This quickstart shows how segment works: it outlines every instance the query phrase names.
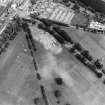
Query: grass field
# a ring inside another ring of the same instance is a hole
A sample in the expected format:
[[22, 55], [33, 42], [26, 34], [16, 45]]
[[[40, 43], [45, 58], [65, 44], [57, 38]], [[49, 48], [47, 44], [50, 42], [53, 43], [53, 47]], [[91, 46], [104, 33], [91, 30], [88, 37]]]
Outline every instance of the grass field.
[[[25, 37], [25, 35], [22, 31], [16, 38], [13, 42], [11, 42], [9, 47], [7, 51], [0, 59], [0, 103], [4, 102], [9, 103], [16, 105], [20, 99], [20, 103], [22, 102], [22, 103], [27, 105], [28, 103], [29, 105], [29, 101], [26, 101], [25, 97], [28, 95], [29, 95], [29, 93], [25, 94], [23, 93], [27, 91], [29, 91], [27, 92], [33, 93], [33, 90], [29, 88], [25, 89], [25, 87], [23, 90], [25, 91], [22, 91], [22, 86], [23, 88], [27, 77], [30, 73], [34, 71], [32, 64], [32, 59], [29, 53], [28, 46], [27, 48], [27, 43]], [[25, 52], [25, 49], [27, 49], [27, 52]], [[31, 101], [30, 105], [33, 103]], [[21, 98], [22, 98], [21, 101], [20, 98]], [[30, 96], [32, 95], [31, 93]], [[30, 67], [31, 65], [32, 67]]]
[[[59, 101], [61, 105], [66, 105], [67, 102], [72, 105], [103, 105], [105, 104], [104, 97], [105, 99], [104, 88], [105, 87], [102, 83], [102, 81], [96, 78], [93, 73], [89, 72], [91, 71], [85, 67], [79, 62], [78, 62], [65, 48], [61, 54], [57, 55], [56, 56], [48, 52], [42, 48], [40, 47], [37, 48], [40, 49], [36, 51], [37, 59], [40, 69], [40, 73], [41, 72], [44, 79], [43, 80], [45, 84], [46, 87], [47, 85], [47, 93], [49, 97], [50, 102], [55, 105], [59, 105], [56, 103]], [[97, 43], [99, 42], [94, 39], [97, 39], [93, 37], [94, 35], [91, 36], [91, 34], [86, 32], [87, 33], [75, 30], [69, 29], [68, 32], [69, 32], [71, 37], [77, 42], [80, 42], [84, 48], [88, 49], [92, 55], [96, 58], [100, 58], [104, 53], [104, 49]], [[57, 77], [55, 76], [59, 76], [63, 78], [64, 82], [65, 82], [63, 86], [57, 86], [54, 81], [54, 77]], [[53, 92], [55, 89], [58, 89], [62, 91], [62, 95], [61, 97], [57, 99], [54, 95]], [[86, 43], [87, 47], [85, 45]], [[52, 101], [53, 100], [55, 101]]]
[[[47, 93], [49, 97], [50, 102], [53, 103], [50, 105], [58, 105], [57, 102], [59, 101], [61, 105], [66, 105], [66, 103], [68, 103], [72, 105], [89, 105], [87, 104], [93, 105], [97, 105], [99, 104], [103, 105], [105, 104], [104, 97], [105, 99], [105, 95], [103, 93], [104, 89], [104, 85], [101, 85], [101, 83], [102, 81], [97, 79], [92, 73], [79, 62], [70, 54], [64, 49], [62, 53], [56, 56], [52, 55], [45, 51], [41, 48], [38, 49], [40, 50], [36, 53], [38, 62], [40, 67], [45, 85], [47, 89]], [[56, 85], [54, 81], [54, 77], [55, 77], [58, 76], [62, 77], [64, 81], [64, 85], [60, 86]], [[59, 98], [55, 98], [53, 91], [56, 89], [61, 90], [62, 94], [63, 95]], [[98, 100], [97, 102], [95, 101]], [[101, 87], [103, 88], [100, 88]]]
[[[39, 71], [43, 79], [42, 79], [41, 83], [43, 83], [46, 89], [46, 91], [50, 105], [105, 105], [105, 96], [104, 92], [105, 90], [105, 86], [103, 85], [101, 80], [97, 79], [93, 73], [91, 73], [91, 71], [78, 61], [75, 58], [72, 54], [71, 54], [65, 49], [59, 54], [58, 55], [54, 55], [51, 51], [45, 50], [44, 48], [39, 42], [35, 41], [36, 43], [36, 47], [37, 51], [34, 53], [36, 54]], [[18, 105], [19, 103], [22, 105], [34, 105], [32, 100], [36, 97], [40, 97], [41, 99], [41, 95], [39, 87], [39, 83], [36, 78], [35, 71], [29, 51], [25, 37], [25, 35], [22, 31], [11, 44], [7, 51], [0, 59], [0, 104], [3, 102], [8, 103], [14, 105]], [[89, 50], [94, 57], [99, 57], [103, 55], [104, 53], [104, 48], [101, 47], [101, 43], [99, 42], [103, 39], [102, 38], [86, 32], [83, 32], [72, 29], [68, 29], [69, 35], [77, 42], [81, 42], [82, 46]], [[64, 83], [60, 86], [55, 83], [54, 78], [56, 77], [60, 77], [63, 79]], [[57, 99], [54, 95], [54, 90], [58, 90], [61, 92], [61, 96]], [[39, 105], [44, 105], [44, 102], [45, 101], [41, 100]]]

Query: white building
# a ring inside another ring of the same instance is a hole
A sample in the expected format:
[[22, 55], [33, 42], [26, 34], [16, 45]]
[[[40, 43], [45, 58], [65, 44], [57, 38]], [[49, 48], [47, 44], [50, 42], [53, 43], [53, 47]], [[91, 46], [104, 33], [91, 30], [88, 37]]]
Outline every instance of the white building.
[[75, 14], [73, 10], [69, 10], [71, 9], [65, 7], [65, 6], [58, 4], [58, 5], [50, 16], [49, 19], [53, 20], [64, 23], [69, 24], [71, 23], [71, 21]]
[[91, 20], [89, 27], [90, 28], [100, 30], [105, 30], [105, 25], [98, 22], [92, 21]]

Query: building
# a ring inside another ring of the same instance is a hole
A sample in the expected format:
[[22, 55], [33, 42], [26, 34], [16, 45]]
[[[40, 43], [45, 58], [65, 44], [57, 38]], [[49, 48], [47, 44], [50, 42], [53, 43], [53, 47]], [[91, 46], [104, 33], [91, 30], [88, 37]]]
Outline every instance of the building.
[[65, 7], [66, 6], [64, 6], [60, 4], [58, 4], [56, 8], [55, 8], [53, 12], [49, 17], [49, 19], [61, 22], [68, 24], [70, 24], [72, 19], [73, 18], [75, 14], [73, 10]]
[[40, 17], [50, 19], [55, 21], [62, 22], [67, 24], [71, 24], [70, 23], [75, 14], [73, 10], [68, 7], [65, 6], [59, 3], [57, 3], [50, 1], [48, 2], [47, 0], [44, 2], [38, 2], [40, 1], [36, 2], [36, 6], [35, 4], [32, 11], [32, 13], [39, 13], [39, 15]]
[[89, 27], [90, 28], [100, 30], [105, 30], [105, 25], [98, 22], [92, 21], [91, 20]]

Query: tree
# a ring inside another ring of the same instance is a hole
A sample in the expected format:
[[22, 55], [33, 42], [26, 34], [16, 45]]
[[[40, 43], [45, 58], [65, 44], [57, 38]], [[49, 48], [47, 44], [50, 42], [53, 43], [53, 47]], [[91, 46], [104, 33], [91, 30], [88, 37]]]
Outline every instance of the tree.
[[96, 76], [99, 78], [102, 78], [103, 74], [101, 72], [97, 72]]
[[87, 67], [94, 73], [95, 73], [96, 76], [97, 74], [96, 67], [92, 64], [91, 63], [87, 63]]
[[34, 5], [35, 5], [37, 0], [30, 0], [31, 4]]
[[89, 55], [89, 51], [88, 50], [84, 50], [81, 54], [85, 57], [90, 61], [92, 61], [93, 60], [91, 56]]
[[69, 50], [71, 53], [75, 53], [76, 49], [73, 47]]
[[82, 47], [79, 43], [74, 43], [74, 48], [78, 50], [79, 52], [82, 51], [83, 48]]
[[105, 75], [105, 69], [102, 69], [102, 71]]
[[73, 43], [73, 41], [67, 32], [59, 27], [53, 27], [53, 28], [59, 35], [60, 36], [66, 41], [71, 42], [69, 43]]
[[100, 63], [99, 59], [97, 59], [94, 63], [97, 68], [98, 69], [102, 69], [103, 68], [103, 64]]

